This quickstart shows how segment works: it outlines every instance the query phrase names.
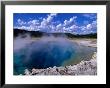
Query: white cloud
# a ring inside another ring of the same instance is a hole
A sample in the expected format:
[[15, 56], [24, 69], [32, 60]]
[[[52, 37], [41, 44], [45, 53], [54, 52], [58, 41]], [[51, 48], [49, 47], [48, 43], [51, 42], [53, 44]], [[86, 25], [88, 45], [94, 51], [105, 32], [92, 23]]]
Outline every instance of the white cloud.
[[64, 24], [65, 26], [68, 22], [66, 19], [64, 22]]
[[43, 21], [41, 23], [41, 27], [44, 26], [46, 26], [50, 24], [51, 23], [53, 19], [57, 14], [53, 13], [49, 15], [48, 16], [48, 17], [43, 19]]
[[32, 31], [36, 31], [41, 30], [36, 26], [22, 26], [18, 27], [13, 27], [16, 28], [25, 30]]
[[[52, 13], [48, 15], [47, 18], [42, 18], [42, 19], [41, 23], [39, 20], [34, 20], [36, 19], [31, 20], [28, 22], [27, 23], [23, 21], [20, 19], [18, 19], [18, 24], [21, 26], [18, 28], [23, 29], [25, 29], [30, 31], [33, 30], [37, 30], [48, 31], [52, 32], [50, 31], [60, 31], [64, 32], [65, 31], [69, 31], [69, 29], [73, 29], [73, 27], [75, 28], [76, 27], [74, 24], [74, 26], [66, 27], [64, 27], [70, 24], [75, 21], [75, 19], [78, 17], [74, 16], [69, 19], [70, 20], [65, 20], [63, 23], [63, 25], [61, 22], [55, 22], [53, 21], [54, 17], [58, 16], [57, 15], [56, 13]], [[55, 25], [55, 23], [57, 24], [58, 25]], [[56, 23], [60, 23], [58, 24]], [[54, 25], [53, 23], [54, 22]], [[26, 26], [27, 25], [29, 26]]]
[[87, 30], [85, 31], [89, 30], [92, 30], [97, 28], [97, 25], [96, 21], [92, 21], [92, 23], [88, 23], [87, 25], [79, 27], [82, 31]]
[[83, 35], [84, 34], [96, 32], [97, 26], [97, 22], [95, 21], [91, 21], [93, 22], [86, 24], [88, 25], [82, 26], [80, 26], [79, 29]]
[[82, 30], [80, 31], [85, 31], [86, 30], [86, 26], [82, 26], [78, 28]]
[[45, 18], [43, 18], [43, 21], [42, 21], [40, 26], [42, 27], [47, 25], [47, 22]]
[[49, 30], [50, 29], [55, 30], [55, 26], [54, 26], [51, 24], [53, 19], [57, 14], [56, 13], [52, 13], [48, 15], [47, 18], [41, 18], [39, 19], [43, 21], [39, 22], [41, 21], [34, 19], [32, 20], [31, 18], [29, 22], [24, 22], [23, 20], [19, 19], [18, 18], [17, 23], [19, 26], [18, 28], [21, 29], [26, 29], [30, 31], [31, 30], [36, 30], [34, 31], [39, 30]]
[[[65, 32], [65, 31], [72, 31], [73, 30], [73, 28], [76, 29], [78, 26], [77, 26], [75, 24], [73, 25], [72, 24], [75, 22], [75, 19], [77, 18], [76, 16], [71, 17], [69, 20], [66, 20], [63, 22], [63, 24], [61, 22], [58, 25], [56, 25], [56, 29], [57, 31]], [[72, 25], [72, 26], [71, 25]]]
[[[29, 30], [30, 30], [30, 27], [22, 26], [21, 27], [17, 27], [18, 29]], [[16, 28], [16, 27], [15, 26], [15, 28]]]
[[40, 25], [39, 20], [32, 20], [27, 23], [30, 25], [39, 25], [39, 23]]
[[56, 16], [58, 14], [56, 13], [51, 13], [50, 16]]
[[25, 22], [20, 19], [17, 20], [17, 21], [19, 25], [25, 25], [27, 23]]
[[97, 27], [97, 22], [95, 21], [93, 21], [92, 24], [93, 27]]
[[91, 22], [93, 23], [87, 25], [87, 29], [89, 30], [93, 29], [97, 27], [96, 21]]
[[67, 26], [72, 23], [76, 21], [75, 20], [77, 17], [78, 16], [74, 16], [68, 20], [65, 20], [64, 22], [64, 26]]
[[18, 19], [17, 22], [20, 23], [21, 21], [21, 19]]
[[78, 26], [74, 24], [75, 25], [70, 26], [70, 30], [71, 29], [75, 30], [78, 29]]
[[56, 30], [56, 27], [54, 25], [50, 25], [51, 30], [54, 31]]
[[57, 25], [56, 28], [57, 30], [62, 28], [63, 27], [61, 23]]
[[97, 23], [96, 20], [95, 20], [90, 23], [87, 21], [85, 21], [85, 24], [81, 25], [83, 26], [80, 26], [76, 24], [76, 20], [77, 16], [74, 16], [72, 17], [68, 20], [64, 20], [63, 22], [57, 21], [53, 21], [54, 17], [55, 17], [58, 15], [54, 13], [47, 15], [47, 18], [42, 18], [42, 20], [38, 20], [34, 19], [29, 21], [30, 22], [25, 22], [20, 19], [17, 20], [19, 21], [17, 21], [20, 26], [17, 28], [21, 29], [25, 29], [31, 31], [36, 31], [40, 30], [46, 32], [66, 32], [77, 33], [75, 34], [80, 33], [89, 33], [94, 31], [94, 29], [95, 31], [97, 27]]
[[92, 29], [92, 24], [89, 24], [85, 27], [89, 30]]

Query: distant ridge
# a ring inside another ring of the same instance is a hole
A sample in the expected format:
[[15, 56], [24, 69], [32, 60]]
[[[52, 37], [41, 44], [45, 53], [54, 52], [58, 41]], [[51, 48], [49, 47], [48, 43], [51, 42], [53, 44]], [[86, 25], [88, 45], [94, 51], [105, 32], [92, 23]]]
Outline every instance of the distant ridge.
[[38, 31], [29, 31], [21, 29], [14, 29], [14, 37], [16, 37], [20, 35], [23, 37], [27, 36], [25, 35], [28, 34], [32, 37], [42, 37], [43, 35], [47, 36], [51, 36], [51, 35], [56, 37], [61, 36], [66, 36], [70, 38], [97, 38], [97, 33], [85, 34], [80, 35], [82, 34], [78, 34], [64, 33], [56, 32], [58, 33], [54, 32], [56, 33], [49, 33]]

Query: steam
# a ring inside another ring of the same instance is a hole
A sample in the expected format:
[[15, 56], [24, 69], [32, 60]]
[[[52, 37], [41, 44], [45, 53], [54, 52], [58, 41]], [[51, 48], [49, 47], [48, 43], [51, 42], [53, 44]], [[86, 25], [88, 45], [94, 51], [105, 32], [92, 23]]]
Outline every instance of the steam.
[[26, 34], [24, 39], [22, 36], [22, 35], [17, 36], [19, 37], [14, 38], [14, 51], [15, 51], [19, 50], [23, 48], [28, 44], [31, 42], [31, 38], [29, 34]]
[[47, 36], [47, 35], [44, 34], [42, 37], [38, 38], [35, 39], [30, 36], [29, 34], [24, 34], [26, 35], [20, 35], [14, 38], [14, 51], [16, 51], [24, 48], [28, 45], [34, 42], [39, 42], [43, 43], [48, 42], [55, 42], [55, 41], [59, 43], [63, 43], [63, 45], [67, 45], [66, 44], [68, 45], [68, 43], [70, 43], [69, 39], [65, 36], [67, 35], [62, 34], [62, 35], [56, 37], [51, 34]]
[[18, 73], [19, 69], [23, 69], [28, 68], [28, 69], [37, 68], [41, 69], [42, 68], [46, 68], [56, 66], [61, 66], [63, 62], [64, 61], [69, 59], [74, 56], [75, 51], [73, 45], [73, 44], [70, 40], [63, 36], [63, 37], [46, 36], [42, 36], [44, 37], [34, 39], [32, 38], [28, 35], [24, 38], [23, 38], [20, 36], [19, 35], [16, 39], [15, 37], [14, 44], [14, 68]]

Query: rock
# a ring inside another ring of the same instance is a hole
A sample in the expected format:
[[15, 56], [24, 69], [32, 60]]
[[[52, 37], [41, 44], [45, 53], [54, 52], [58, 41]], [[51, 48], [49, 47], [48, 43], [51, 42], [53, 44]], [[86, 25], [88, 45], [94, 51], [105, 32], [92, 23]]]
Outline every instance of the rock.
[[30, 75], [32, 73], [27, 69], [26, 68], [24, 74], [26, 75]]
[[96, 59], [97, 57], [97, 53], [95, 51], [92, 57], [92, 59]]

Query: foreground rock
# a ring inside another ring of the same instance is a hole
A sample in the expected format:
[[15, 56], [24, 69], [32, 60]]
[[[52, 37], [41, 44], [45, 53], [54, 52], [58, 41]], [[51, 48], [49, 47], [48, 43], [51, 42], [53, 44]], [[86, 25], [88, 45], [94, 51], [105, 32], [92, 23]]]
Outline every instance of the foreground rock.
[[50, 67], [46, 69], [37, 69], [33, 68], [30, 72], [28, 69], [25, 69], [25, 71], [24, 75], [97, 75], [97, 64], [96, 55], [96, 51], [93, 55], [91, 60], [89, 61], [81, 61], [79, 64], [75, 65], [62, 67], [58, 67], [54, 66], [53, 68]]

